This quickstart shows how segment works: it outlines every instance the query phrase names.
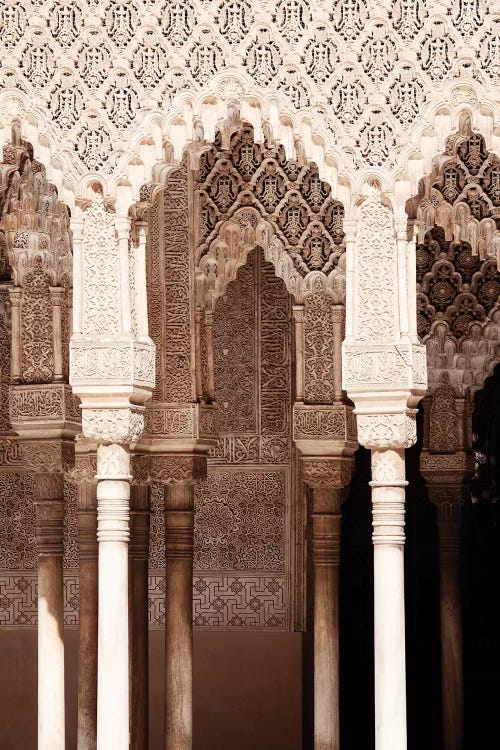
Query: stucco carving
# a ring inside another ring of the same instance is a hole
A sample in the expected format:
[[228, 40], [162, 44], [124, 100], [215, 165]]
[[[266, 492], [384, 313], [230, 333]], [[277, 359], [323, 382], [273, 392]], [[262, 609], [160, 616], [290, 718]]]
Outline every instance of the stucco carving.
[[[77, 176], [90, 172], [133, 174], [133, 161], [145, 151], [140, 138], [150, 138], [158, 149], [167, 136], [179, 157], [187, 139], [201, 127], [205, 138], [212, 141], [217, 117], [224, 117], [237, 100], [260, 132], [267, 127], [288, 150], [289, 157], [294, 151], [293, 135], [298, 133], [310, 159], [316, 150], [323, 165], [330, 155], [351, 169], [401, 164], [438, 108], [448, 94], [453, 107], [483, 97], [493, 99], [493, 87], [498, 78], [496, 48], [498, 20], [488, 5], [471, 2], [452, 4], [445, 2], [409, 3], [404, 0], [351, 2], [338, 11], [322, 1], [314, 6], [305, 0], [290, 3], [274, 0], [263, 4], [250, 0], [235, 7], [195, 0], [182, 0], [175, 5], [138, 0], [131, 5], [103, 0], [83, 9], [60, 3], [32, 3], [3, 11], [2, 74], [5, 108], [13, 116], [32, 115], [34, 131], [41, 121], [60, 148], [65, 168], [60, 172]], [[125, 144], [135, 145], [124, 155]]]
[[315, 165], [287, 159], [284, 148], [274, 146], [266, 140], [262, 145], [257, 143], [253, 127], [236, 121], [231, 129], [228, 150], [224, 150], [224, 135], [219, 132], [212, 148], [201, 156], [195, 196], [195, 215], [199, 220], [196, 236], [199, 294], [202, 301], [207, 292], [213, 302], [224, 290], [255, 245], [263, 247], [266, 259], [274, 264], [277, 275], [283, 278], [289, 291], [300, 300], [304, 287], [303, 278], [312, 272], [320, 271], [329, 277], [329, 284], [336, 292], [338, 301], [342, 301], [343, 283], [343, 205], [332, 198], [329, 186], [321, 180]]
[[416, 442], [416, 426], [415, 411], [390, 414], [357, 414], [358, 438], [360, 444], [373, 449], [382, 448], [407, 448]]

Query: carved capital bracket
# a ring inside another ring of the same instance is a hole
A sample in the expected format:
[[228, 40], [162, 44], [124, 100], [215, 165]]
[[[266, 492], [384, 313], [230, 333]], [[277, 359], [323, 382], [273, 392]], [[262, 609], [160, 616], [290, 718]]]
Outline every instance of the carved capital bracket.
[[163, 403], [152, 401], [146, 405], [145, 432], [139, 447], [160, 443], [167, 443], [171, 451], [177, 450], [184, 452], [189, 442], [198, 450], [205, 446], [207, 450], [215, 446], [218, 434], [218, 410], [215, 405], [194, 403], [176, 404]]
[[414, 408], [427, 389], [426, 355], [425, 347], [419, 344], [416, 332], [416, 306], [413, 293], [414, 247], [407, 241], [400, 215], [395, 216], [390, 203], [383, 194], [377, 181], [364, 185], [364, 195], [360, 197], [356, 212], [356, 224], [349, 227], [349, 251], [347, 275], [351, 282], [347, 292], [346, 321], [346, 337], [342, 347], [343, 373], [343, 386], [356, 408], [359, 443], [369, 448], [403, 448], [415, 443], [416, 437]]
[[129, 387], [133, 392], [134, 397], [142, 402], [148, 398], [155, 383], [155, 348], [152, 340], [137, 341], [130, 335], [123, 334], [107, 340], [103, 338], [73, 336], [70, 347], [71, 384], [75, 393], [83, 399], [88, 399], [97, 393], [113, 393], [113, 387], [119, 389]]
[[20, 437], [27, 438], [40, 437], [47, 438], [62, 435], [75, 435], [81, 430], [81, 415], [77, 398], [72, 391], [69, 385], [61, 383], [51, 383], [48, 384], [11, 385], [9, 397], [9, 414], [12, 427]]
[[314, 489], [314, 491], [326, 489], [330, 490], [343, 488], [348, 485], [351, 480], [353, 466], [353, 462], [352, 458], [346, 457], [318, 457], [302, 456], [302, 464], [303, 480], [305, 484]]
[[[63, 532], [64, 510], [64, 502], [62, 498], [62, 483], [61, 481], [60, 495], [56, 496], [49, 495], [49, 497], [39, 498], [36, 503], [36, 522], [38, 554], [41, 556], [50, 555], [63, 556]], [[48, 487], [40, 487], [40, 491], [45, 492], [49, 491]]]
[[416, 409], [407, 409], [403, 406], [401, 410], [390, 412], [386, 411], [380, 412], [373, 410], [362, 411], [362, 407], [355, 410], [357, 416], [358, 434], [359, 443], [365, 447], [374, 450], [408, 448], [416, 442]]
[[71, 339], [71, 383], [73, 390], [82, 400], [82, 430], [85, 437], [100, 442], [136, 442], [144, 428], [144, 403], [149, 396], [154, 385], [154, 344], [150, 341], [136, 341], [131, 337], [120, 340], [115, 338], [112, 343], [88, 339]]
[[369, 342], [361, 344], [355, 343], [343, 345], [343, 386], [354, 400], [357, 392], [364, 393], [368, 390], [402, 390], [409, 389], [422, 395], [426, 392], [427, 384], [426, 349], [424, 345], [413, 343], [406, 338], [397, 343], [391, 344], [378, 344]]
[[207, 453], [171, 453], [167, 452], [155, 453], [135, 455], [133, 462], [134, 474], [136, 481], [145, 482], [155, 482], [169, 485], [174, 484], [193, 484], [205, 479], [207, 475]]
[[[123, 214], [124, 202], [118, 203], [116, 213], [105, 203], [100, 186], [95, 186], [93, 199], [78, 206], [81, 216], [74, 239], [75, 273], [78, 282], [75, 287], [73, 326], [74, 330], [70, 344], [70, 380], [74, 393], [82, 399], [82, 429], [85, 437], [101, 442], [131, 443], [137, 440], [144, 427], [143, 404], [150, 396], [155, 384], [155, 347], [147, 333], [147, 325], [134, 314], [146, 306], [144, 267], [139, 269], [130, 257], [130, 219]], [[131, 289], [137, 290], [136, 280], [141, 290], [141, 300], [131, 294]]]
[[83, 410], [82, 421], [82, 429], [85, 436], [100, 443], [133, 443], [139, 439], [144, 427], [144, 407], [138, 406], [124, 406], [123, 405], [99, 408], [87, 408]]
[[320, 405], [309, 405], [295, 402], [293, 409], [293, 437], [298, 448], [305, 455], [340, 455], [350, 451], [353, 452], [357, 447], [357, 438], [355, 418], [353, 412], [353, 407], [342, 404]]

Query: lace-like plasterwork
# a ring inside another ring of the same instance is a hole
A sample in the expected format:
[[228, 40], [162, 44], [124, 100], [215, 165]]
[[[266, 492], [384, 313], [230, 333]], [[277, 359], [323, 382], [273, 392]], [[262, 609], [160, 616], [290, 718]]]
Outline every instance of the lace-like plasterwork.
[[391, 165], [407, 142], [407, 132], [418, 119], [436, 87], [460, 74], [491, 86], [500, 76], [499, 20], [494, 5], [483, 0], [430, 0], [345, 0], [341, 3], [304, 0], [132, 0], [93, 0], [83, 4], [70, 0], [6, 0], [1, 5], [0, 83], [3, 90], [24, 92], [54, 124], [58, 138], [75, 157], [76, 169], [113, 171], [148, 111], [167, 112], [178, 105], [186, 92], [193, 96], [208, 86], [225, 99], [253, 87], [265, 94], [277, 94], [284, 107], [320, 115], [325, 129], [329, 128], [356, 164]]
[[[220, 229], [221, 221], [235, 216], [235, 212], [242, 207], [252, 208], [272, 225], [299, 273], [304, 277], [311, 271], [321, 271], [327, 275], [335, 268], [343, 251], [343, 225], [344, 209], [341, 203], [332, 198], [330, 186], [321, 180], [315, 165], [302, 166], [296, 161], [286, 159], [284, 147], [272, 147], [267, 141], [262, 145], [256, 143], [253, 127], [245, 125], [231, 137], [229, 152], [223, 149], [221, 133], [217, 133], [213, 147], [201, 157], [196, 204], [199, 226], [197, 237], [197, 261], [207, 254]], [[242, 227], [257, 222], [255, 213], [242, 211], [237, 220]]]

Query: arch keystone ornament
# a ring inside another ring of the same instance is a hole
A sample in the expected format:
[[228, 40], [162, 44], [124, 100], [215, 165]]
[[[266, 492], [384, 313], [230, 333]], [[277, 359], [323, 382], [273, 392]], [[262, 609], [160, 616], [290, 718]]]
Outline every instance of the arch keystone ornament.
[[372, 454], [372, 496], [374, 563], [375, 653], [375, 720], [376, 750], [407, 750], [404, 599], [404, 551], [405, 449], [416, 441], [416, 405], [426, 392], [425, 347], [419, 344], [416, 332], [416, 311], [411, 294], [412, 280], [411, 271], [415, 264], [415, 245], [407, 240], [405, 220], [395, 217], [392, 209], [386, 202], [377, 183], [368, 184], [351, 220], [346, 222], [346, 266], [348, 297], [345, 341], [343, 345], [343, 386], [355, 405], [359, 443], [370, 449]]

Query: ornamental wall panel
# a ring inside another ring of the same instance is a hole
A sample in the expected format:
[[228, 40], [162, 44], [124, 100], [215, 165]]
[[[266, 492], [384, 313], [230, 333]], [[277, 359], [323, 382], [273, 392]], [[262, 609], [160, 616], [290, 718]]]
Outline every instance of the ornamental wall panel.
[[[220, 438], [210, 454], [207, 479], [195, 487], [194, 618], [195, 626], [235, 628], [289, 628], [294, 621], [294, 613], [293, 584], [294, 537], [291, 532], [297, 489], [291, 434], [292, 364], [292, 321], [291, 298], [271, 265], [263, 262], [262, 251], [254, 251], [215, 305], [213, 325], [215, 389], [219, 412]], [[163, 493], [161, 485], [153, 485], [151, 496], [150, 584], [154, 589], [151, 595], [150, 626], [162, 625], [164, 614], [161, 593], [163, 588], [162, 577], [165, 563]]]
[[[450, 105], [478, 103], [477, 84], [492, 102], [499, 75], [498, 42], [500, 20], [493, 4], [482, 0], [428, 0], [347, 0], [339, 5], [323, 0], [242, 0], [237, 3], [203, 0], [135, 0], [129, 3], [98, 0], [81, 7], [65, 0], [29, 0], [21, 5], [9, 1], [0, 8], [2, 28], [0, 81], [8, 112], [22, 117], [36, 103], [37, 120], [43, 118], [43, 127], [58, 144], [74, 175], [98, 171], [112, 175], [123, 169], [124, 151], [130, 160], [136, 159], [141, 135], [153, 138], [155, 148], [161, 149], [163, 134], [178, 140], [178, 154], [202, 119], [205, 136], [212, 141], [216, 117], [223, 117], [228, 104], [241, 100], [254, 115], [259, 128], [272, 127], [292, 151], [291, 132], [301, 132], [305, 148], [314, 151], [308, 128], [310, 122], [326, 153], [332, 151], [353, 171], [365, 166], [391, 168], [417, 139], [421, 124], [449, 95]], [[276, 115], [292, 120], [292, 129]]]

